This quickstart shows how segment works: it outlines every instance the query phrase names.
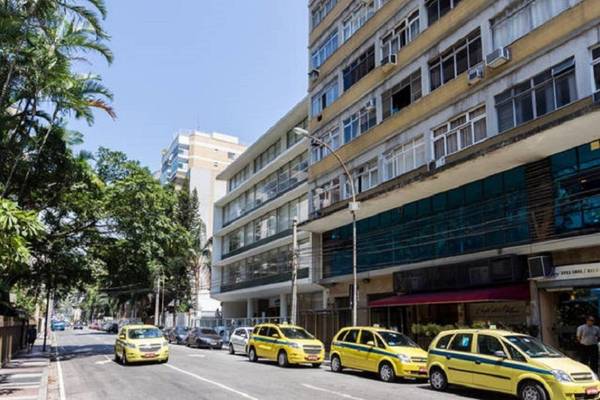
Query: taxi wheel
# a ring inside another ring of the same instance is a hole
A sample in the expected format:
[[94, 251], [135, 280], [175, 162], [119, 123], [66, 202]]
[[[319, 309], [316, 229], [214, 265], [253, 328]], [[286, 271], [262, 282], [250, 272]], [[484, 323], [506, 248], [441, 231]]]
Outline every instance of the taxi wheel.
[[229, 346], [229, 354], [234, 355], [235, 355], [235, 350], [233, 346], [234, 345], [230, 343]]
[[385, 362], [380, 365], [379, 370], [379, 375], [381, 380], [385, 382], [392, 382], [396, 379], [395, 373], [393, 367], [387, 362]]
[[445, 374], [440, 368], [435, 368], [430, 371], [430, 376], [429, 380], [432, 388], [437, 391], [443, 391], [447, 388], [448, 384], [447, 378]]
[[277, 360], [279, 366], [284, 368], [289, 366], [289, 364], [287, 354], [286, 352], [282, 350], [282, 351], [279, 352]]
[[258, 361], [258, 357], [257, 356], [256, 351], [253, 346], [249, 349], [248, 356], [250, 361], [252, 362], [256, 362]]
[[343, 371], [343, 367], [340, 359], [339, 356], [335, 355], [331, 358], [330, 367], [333, 372], [334, 372], [338, 373]]
[[548, 397], [544, 389], [538, 382], [529, 381], [521, 384], [519, 391], [519, 398], [522, 400], [547, 400]]

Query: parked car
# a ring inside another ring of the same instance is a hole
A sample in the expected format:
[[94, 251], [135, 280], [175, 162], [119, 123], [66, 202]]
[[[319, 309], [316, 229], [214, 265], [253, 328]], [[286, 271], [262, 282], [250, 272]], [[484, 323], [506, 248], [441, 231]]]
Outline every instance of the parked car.
[[73, 330], [82, 330], [84, 327], [82, 323], [80, 322], [76, 322], [73, 326]]
[[431, 386], [434, 390], [443, 391], [451, 384], [515, 395], [524, 400], [593, 399], [597, 399], [600, 392], [598, 378], [590, 368], [568, 357], [537, 339], [529, 336], [512, 332], [489, 329], [481, 330], [465, 330], [442, 331], [434, 340], [429, 348], [428, 365]]
[[51, 321], [51, 330], [54, 331], [64, 331], [66, 327], [66, 325], [64, 321]]
[[95, 330], [99, 330], [101, 327], [100, 323], [97, 321], [93, 321], [89, 326], [89, 328]]
[[185, 343], [190, 329], [186, 327], [180, 326], [169, 328], [164, 332], [166, 338], [169, 343], [183, 344]]
[[427, 379], [427, 352], [421, 348], [409, 338], [403, 334], [395, 331], [374, 327], [352, 327], [342, 329], [334, 336], [330, 353], [330, 367], [333, 372], [342, 372], [344, 368], [349, 368], [378, 373], [381, 380], [387, 382], [394, 381], [396, 377], [416, 379]]
[[119, 332], [119, 328], [118, 323], [112, 321], [105, 323], [101, 329], [107, 333], [115, 333]]
[[290, 364], [303, 364], [308, 363], [317, 369], [324, 361], [324, 344], [302, 328], [297, 326], [285, 324], [268, 324], [260, 324], [255, 327], [248, 341], [248, 356], [251, 362], [256, 362], [260, 358], [276, 361], [280, 367], [286, 367]]
[[168, 362], [169, 356], [169, 347], [167, 341], [162, 337], [162, 333], [157, 327], [150, 325], [125, 325], [120, 331], [115, 342], [114, 351], [115, 360], [120, 362], [124, 365], [134, 362], [152, 361], [156, 361], [164, 363]]
[[214, 329], [221, 338], [224, 344], [228, 344], [229, 343], [232, 329], [231, 327], [222, 326], [218, 326], [214, 328]]
[[223, 343], [220, 337], [213, 328], [193, 328], [189, 333], [186, 340], [186, 345], [190, 347], [192, 346], [199, 347], [209, 348], [214, 349], [220, 349], [223, 347]]
[[229, 350], [230, 354], [242, 353], [247, 354], [247, 343], [253, 328], [249, 327], [241, 327], [235, 329], [232, 334], [230, 338], [229, 345]]

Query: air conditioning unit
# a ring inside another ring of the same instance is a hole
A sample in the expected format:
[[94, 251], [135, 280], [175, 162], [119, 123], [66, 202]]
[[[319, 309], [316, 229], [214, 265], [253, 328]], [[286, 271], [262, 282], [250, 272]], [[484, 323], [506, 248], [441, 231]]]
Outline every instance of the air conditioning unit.
[[367, 111], [372, 111], [376, 109], [376, 100], [374, 99], [369, 99], [365, 104], [364, 109]]
[[596, 104], [600, 104], [600, 90], [593, 93], [593, 103]]
[[473, 85], [477, 83], [483, 79], [484, 75], [484, 70], [483, 65], [479, 65], [468, 70], [468, 79], [469, 85]]
[[510, 60], [510, 51], [508, 47], [498, 48], [491, 53], [486, 56], [486, 65], [492, 68], [496, 68], [504, 64]]
[[435, 167], [438, 168], [443, 167], [445, 165], [446, 159], [445, 157], [441, 157], [435, 161]]
[[315, 68], [310, 71], [308, 75], [309, 75], [309, 79], [312, 81], [314, 81], [319, 78], [320, 73], [319, 69], [317, 69]]
[[554, 273], [554, 267], [552, 262], [552, 258], [548, 255], [539, 255], [539, 256], [528, 257], [529, 277], [531, 278], [535, 278], [552, 276]]
[[392, 68], [393, 68], [393, 66], [397, 65], [397, 55], [395, 54], [390, 54], [382, 59], [381, 63], [387, 71], [388, 70]]

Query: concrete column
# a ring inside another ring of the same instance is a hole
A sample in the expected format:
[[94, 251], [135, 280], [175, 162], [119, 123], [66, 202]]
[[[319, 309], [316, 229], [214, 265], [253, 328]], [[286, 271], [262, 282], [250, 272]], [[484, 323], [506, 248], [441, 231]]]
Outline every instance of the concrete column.
[[279, 315], [282, 320], [287, 320], [288, 316], [288, 301], [287, 294], [283, 293], [285, 294], [280, 294], [280, 307]]
[[246, 312], [247, 318], [253, 318], [254, 316], [255, 303], [255, 299], [249, 298], [247, 299], [247, 303]]

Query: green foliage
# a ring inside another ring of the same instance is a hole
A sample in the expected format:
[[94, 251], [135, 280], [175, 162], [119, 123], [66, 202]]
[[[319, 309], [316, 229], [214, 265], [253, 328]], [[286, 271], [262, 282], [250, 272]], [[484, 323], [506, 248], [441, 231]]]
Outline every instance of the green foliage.
[[35, 212], [21, 210], [15, 202], [0, 198], [0, 268], [6, 268], [10, 265], [21, 263], [28, 263], [30, 256], [29, 242], [34, 238], [38, 237], [44, 229], [38, 220]]

